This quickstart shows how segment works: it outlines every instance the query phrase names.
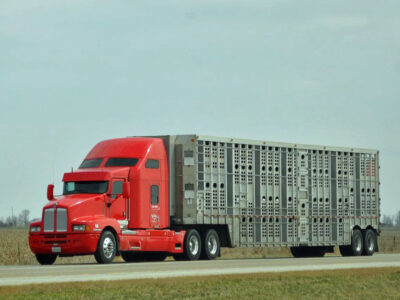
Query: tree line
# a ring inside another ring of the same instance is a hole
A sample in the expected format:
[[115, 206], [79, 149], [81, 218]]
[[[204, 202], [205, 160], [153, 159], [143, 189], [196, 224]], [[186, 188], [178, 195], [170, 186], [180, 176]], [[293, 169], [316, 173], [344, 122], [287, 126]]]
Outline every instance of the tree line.
[[28, 209], [24, 209], [17, 215], [12, 214], [12, 215], [5, 218], [6, 219], [0, 218], [0, 227], [28, 227], [28, 226], [32, 220], [30, 218], [30, 212]]
[[382, 226], [391, 227], [399, 227], [400, 229], [400, 209], [396, 214], [392, 215], [383, 215], [382, 220], [381, 219]]

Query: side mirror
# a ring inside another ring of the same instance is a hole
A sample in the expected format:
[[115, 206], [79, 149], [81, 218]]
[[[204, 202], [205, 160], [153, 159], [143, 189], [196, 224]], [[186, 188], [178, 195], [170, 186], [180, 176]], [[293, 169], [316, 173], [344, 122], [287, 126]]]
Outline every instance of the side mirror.
[[129, 182], [123, 182], [122, 193], [124, 198], [129, 198], [130, 196], [130, 187]]
[[53, 184], [49, 184], [47, 188], [47, 198], [49, 201], [54, 200], [54, 186]]

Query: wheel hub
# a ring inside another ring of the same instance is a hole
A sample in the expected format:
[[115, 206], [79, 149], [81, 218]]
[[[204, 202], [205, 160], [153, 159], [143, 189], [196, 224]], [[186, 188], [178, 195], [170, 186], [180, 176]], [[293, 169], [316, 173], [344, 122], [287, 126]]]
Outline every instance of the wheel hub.
[[199, 242], [196, 236], [191, 236], [189, 240], [189, 249], [190, 253], [194, 256], [198, 253], [199, 249]]
[[105, 257], [107, 258], [111, 258], [114, 252], [114, 244], [111, 238], [107, 237], [104, 239], [103, 246], [103, 252]]
[[373, 252], [374, 250], [374, 245], [373, 238], [369, 235], [367, 239], [367, 247], [369, 252]]
[[360, 252], [362, 248], [362, 241], [360, 236], [357, 236], [355, 241], [356, 249], [357, 252]]
[[211, 236], [209, 239], [207, 244], [209, 253], [212, 255], [215, 255], [217, 251], [218, 245], [217, 246], [217, 241], [215, 237], [216, 236]]

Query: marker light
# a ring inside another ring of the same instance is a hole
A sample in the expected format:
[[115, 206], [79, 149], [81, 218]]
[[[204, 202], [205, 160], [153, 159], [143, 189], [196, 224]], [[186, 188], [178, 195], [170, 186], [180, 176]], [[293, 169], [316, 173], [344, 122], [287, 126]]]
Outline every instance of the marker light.
[[78, 231], [82, 232], [86, 231], [90, 231], [90, 227], [87, 225], [73, 225], [72, 227], [73, 231]]
[[40, 232], [41, 228], [40, 226], [31, 226], [30, 228], [30, 232]]

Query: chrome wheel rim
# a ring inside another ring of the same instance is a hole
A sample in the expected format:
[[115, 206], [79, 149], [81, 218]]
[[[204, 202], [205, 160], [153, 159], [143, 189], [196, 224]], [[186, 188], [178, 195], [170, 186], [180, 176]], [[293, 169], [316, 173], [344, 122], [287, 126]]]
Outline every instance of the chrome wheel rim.
[[362, 247], [362, 240], [360, 236], [357, 236], [355, 239], [356, 251], [359, 252], [361, 251]]
[[207, 244], [208, 250], [211, 255], [215, 255], [217, 251], [218, 246], [217, 241], [215, 237], [215, 236], [212, 235], [208, 240]]
[[111, 238], [107, 237], [106, 237], [103, 242], [103, 250], [104, 256], [108, 259], [112, 257], [114, 252], [114, 244]]
[[192, 235], [189, 240], [189, 250], [191, 254], [191, 255], [195, 256], [198, 253], [199, 249], [199, 242], [198, 238], [194, 235]]

